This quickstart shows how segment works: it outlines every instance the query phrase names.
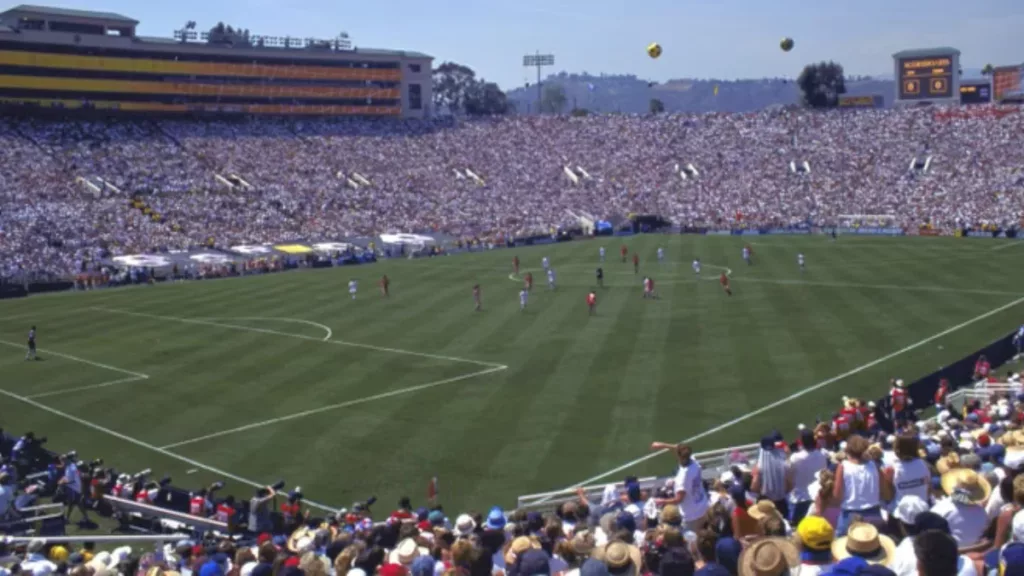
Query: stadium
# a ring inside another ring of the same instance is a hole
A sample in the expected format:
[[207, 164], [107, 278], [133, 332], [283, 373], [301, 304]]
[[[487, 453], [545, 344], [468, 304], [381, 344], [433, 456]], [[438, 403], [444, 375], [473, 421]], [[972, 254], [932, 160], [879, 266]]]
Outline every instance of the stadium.
[[[20, 5], [0, 15], [0, 351], [0, 519], [5, 537], [0, 565], [13, 574], [280, 575], [619, 574], [774, 576], [799, 572], [859, 574], [858, 560], [900, 576], [1024, 569], [1024, 484], [1024, 407], [1017, 358], [1024, 347], [1020, 266], [1024, 153], [1020, 66], [996, 66], [986, 79], [961, 79], [959, 49], [947, 47], [895, 51], [893, 93], [839, 96], [827, 111], [787, 105], [751, 113], [511, 114], [489, 117], [443, 113], [435, 96], [434, 59], [422, 52], [354, 48], [349, 40], [261, 36], [219, 25], [201, 34], [190, 21], [173, 39], [140, 36], [136, 19], [118, 14]], [[960, 566], [914, 564], [926, 543], [936, 564], [949, 557]]]

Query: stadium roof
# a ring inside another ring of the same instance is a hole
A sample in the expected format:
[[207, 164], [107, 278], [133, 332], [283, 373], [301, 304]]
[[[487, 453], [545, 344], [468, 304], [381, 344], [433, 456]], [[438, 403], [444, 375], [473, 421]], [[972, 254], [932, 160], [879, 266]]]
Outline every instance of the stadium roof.
[[401, 56], [409, 58], [428, 59], [434, 58], [424, 53], [413, 51], [395, 50], [364, 48], [359, 47], [353, 49], [353, 51], [362, 54], [384, 56]]
[[893, 58], [904, 58], [927, 57], [941, 55], [955, 54], [958, 55], [962, 53], [957, 49], [950, 47], [936, 47], [934, 48], [930, 48], [906, 50], [893, 54]]
[[65, 17], [114, 21], [126, 24], [138, 24], [138, 21], [116, 13], [61, 8], [21, 4], [2, 13], [4, 14], [15, 12], [27, 13], [46, 16]]

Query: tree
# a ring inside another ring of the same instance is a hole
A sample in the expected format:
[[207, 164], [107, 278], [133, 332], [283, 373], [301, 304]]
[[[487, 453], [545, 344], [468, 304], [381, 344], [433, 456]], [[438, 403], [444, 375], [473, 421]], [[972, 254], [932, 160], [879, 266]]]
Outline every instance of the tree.
[[464, 107], [465, 113], [469, 115], [499, 115], [509, 113], [510, 107], [506, 95], [495, 83], [481, 80], [468, 87], [465, 94]]
[[983, 75], [988, 76], [992, 75], [994, 71], [994, 67], [993, 65], [989, 63], [984, 66], [981, 72]]
[[807, 65], [801, 73], [797, 81], [803, 95], [803, 104], [815, 108], [826, 108], [838, 106], [838, 97], [846, 92], [843, 66], [832, 61]]
[[433, 97], [435, 110], [447, 110], [452, 113], [461, 112], [465, 110], [467, 92], [473, 89], [477, 83], [475, 71], [466, 66], [451, 62], [446, 62], [435, 68], [432, 74], [433, 86]]
[[558, 84], [549, 84], [544, 87], [541, 105], [541, 110], [553, 113], [561, 113], [566, 105], [567, 99], [565, 92], [564, 87]]
[[651, 98], [649, 104], [649, 109], [651, 114], [657, 114], [665, 112], [665, 107], [662, 101], [656, 98]]
[[570, 111], [570, 115], [574, 117], [584, 117], [589, 115], [590, 111], [585, 108], [581, 108], [575, 107]]

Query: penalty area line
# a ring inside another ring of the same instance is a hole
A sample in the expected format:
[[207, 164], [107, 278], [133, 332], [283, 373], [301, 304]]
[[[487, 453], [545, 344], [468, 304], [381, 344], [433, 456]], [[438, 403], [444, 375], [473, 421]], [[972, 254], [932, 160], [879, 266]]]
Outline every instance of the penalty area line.
[[[937, 333], [931, 336], [831, 378], [817, 383], [769, 404], [683, 440], [682, 443], [689, 443], [717, 433], [799, 398], [876, 366], [918, 348], [973, 324], [1003, 312], [1024, 302], [1024, 296], [1008, 303]], [[639, 464], [669, 452], [663, 449], [650, 453], [610, 470], [567, 487], [565, 491], [597, 482], [613, 475], [618, 474]], [[541, 504], [550, 501], [557, 493], [539, 500], [535, 504]]]
[[316, 408], [253, 423], [177, 442], [160, 447], [161, 450], [167, 450], [237, 433], [310, 416], [326, 412], [376, 401], [424, 390], [481, 376], [506, 370], [508, 366], [500, 366], [454, 377], [400, 389]]

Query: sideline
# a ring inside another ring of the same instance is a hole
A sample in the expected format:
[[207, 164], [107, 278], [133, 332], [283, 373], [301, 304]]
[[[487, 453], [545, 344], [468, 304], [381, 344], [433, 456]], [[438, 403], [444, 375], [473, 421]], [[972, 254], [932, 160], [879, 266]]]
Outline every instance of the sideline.
[[[689, 443], [719, 432], [784, 404], [842, 380], [927, 344], [970, 325], [1005, 311], [1024, 302], [1024, 296], [1015, 300], [896, 351], [831, 378], [810, 386], [790, 395], [717, 426], [685, 439], [680, 443]], [[606, 472], [584, 480], [567, 487], [565, 491], [588, 485], [624, 471], [636, 465], [665, 454], [667, 450], [662, 449], [645, 455]], [[550, 501], [555, 495], [550, 495], [536, 502], [540, 504]]]

